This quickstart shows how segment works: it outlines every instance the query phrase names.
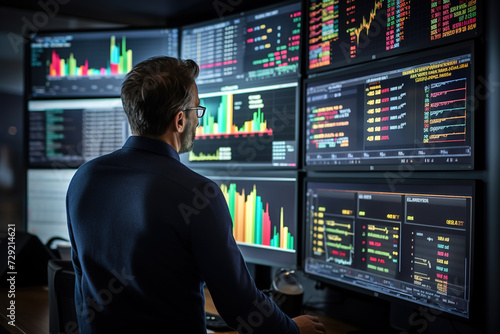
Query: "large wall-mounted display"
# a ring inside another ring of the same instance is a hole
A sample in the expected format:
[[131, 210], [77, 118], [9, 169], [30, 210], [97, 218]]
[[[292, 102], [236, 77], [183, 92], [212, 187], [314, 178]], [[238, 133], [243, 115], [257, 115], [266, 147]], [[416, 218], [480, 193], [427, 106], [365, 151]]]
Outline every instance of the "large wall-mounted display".
[[308, 72], [310, 73], [332, 69], [403, 53], [460, 41], [478, 36], [481, 31], [481, 1], [471, 0], [421, 0], [417, 1], [403, 0], [308, 0], [307, 56]]
[[406, 55], [373, 64], [328, 73], [308, 80], [305, 86], [305, 163], [308, 168], [327, 170], [394, 170], [403, 165], [411, 165], [411, 169], [442, 170], [471, 170], [474, 166], [474, 66], [473, 49], [469, 43], [411, 55]]

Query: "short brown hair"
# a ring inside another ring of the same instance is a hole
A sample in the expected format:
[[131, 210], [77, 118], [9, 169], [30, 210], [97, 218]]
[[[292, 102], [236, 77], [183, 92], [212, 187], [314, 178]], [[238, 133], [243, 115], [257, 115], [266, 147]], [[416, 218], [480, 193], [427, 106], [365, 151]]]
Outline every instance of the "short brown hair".
[[191, 94], [193, 85], [199, 73], [199, 66], [192, 60], [184, 60], [163, 56], [150, 58], [135, 65], [127, 75], [122, 85], [121, 94], [122, 103], [127, 116], [133, 134], [147, 136], [160, 136], [166, 131], [178, 111], [189, 107], [192, 98]]

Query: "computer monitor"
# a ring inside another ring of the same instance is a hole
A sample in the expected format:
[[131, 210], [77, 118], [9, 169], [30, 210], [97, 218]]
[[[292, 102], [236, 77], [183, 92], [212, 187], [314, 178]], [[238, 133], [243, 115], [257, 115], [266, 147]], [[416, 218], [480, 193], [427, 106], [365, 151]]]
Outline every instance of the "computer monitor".
[[183, 27], [181, 37], [181, 57], [194, 60], [200, 65], [200, 74], [196, 81], [199, 90], [200, 104], [207, 107], [206, 114], [201, 120], [196, 136], [197, 140], [193, 151], [183, 158], [185, 163], [197, 168], [216, 167], [223, 167], [229, 162], [248, 167], [263, 168], [296, 168], [298, 160], [298, 116], [300, 91], [299, 87], [302, 11], [300, 2], [285, 3], [221, 19]]
[[30, 35], [28, 51], [27, 98], [98, 97], [119, 97], [123, 80], [132, 67], [138, 63], [153, 56], [164, 55], [178, 57], [178, 29], [129, 29], [125, 30], [42, 32]]
[[293, 267], [297, 265], [299, 234], [297, 214], [298, 188], [298, 176], [296, 172], [286, 172], [277, 174], [271, 173], [256, 173], [252, 174], [240, 172], [230, 176], [229, 173], [211, 170], [202, 173], [219, 185], [226, 199], [233, 222], [233, 234], [246, 262], [254, 264], [268, 266]]
[[97, 99], [32, 100], [28, 102], [27, 118], [28, 132], [28, 168], [77, 168], [83, 163], [98, 156], [120, 149], [130, 134], [127, 118], [119, 98], [104, 98]]
[[314, 73], [408, 52], [460, 41], [465, 39], [477, 37], [481, 32], [482, 18], [482, 1], [444, 0], [421, 0], [417, 1], [375, 0], [369, 1], [361, 0], [308, 0], [307, 35], [307, 73]]
[[50, 239], [54, 237], [59, 237], [68, 240], [69, 245], [69, 235], [67, 226], [66, 205], [66, 195], [69, 184], [77, 169], [62, 169], [55, 168], [51, 169], [27, 169], [26, 215], [27, 231], [37, 236], [45, 244]]
[[307, 80], [305, 84], [305, 167], [312, 170], [397, 170], [403, 168], [407, 170], [470, 170], [474, 168], [474, 113], [475, 109], [474, 90], [474, 53], [472, 43], [465, 43], [410, 55], [406, 55], [323, 74]]
[[470, 317], [473, 257], [474, 205], [474, 181], [403, 179], [392, 184], [384, 180], [367, 179], [350, 181], [319, 178], [307, 178], [305, 185], [304, 270], [306, 274], [334, 285], [381, 297], [437, 309], [434, 314], [444, 314], [462, 319]]
[[27, 101], [26, 124], [26, 149], [27, 162], [26, 187], [26, 223], [28, 232], [35, 234], [45, 243], [52, 237], [60, 237], [69, 240], [67, 228], [66, 205], [65, 201], [67, 189], [72, 177], [80, 165], [94, 158], [114, 151], [121, 148], [130, 134], [127, 118], [119, 98], [94, 98], [86, 99], [71, 99], [33, 100]]

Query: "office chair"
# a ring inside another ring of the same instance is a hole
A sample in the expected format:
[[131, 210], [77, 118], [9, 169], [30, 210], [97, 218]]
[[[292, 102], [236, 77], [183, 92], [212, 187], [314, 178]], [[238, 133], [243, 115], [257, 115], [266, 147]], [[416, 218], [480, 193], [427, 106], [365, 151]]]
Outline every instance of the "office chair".
[[[23, 231], [16, 231], [15, 236], [15, 248], [16, 252], [15, 259], [15, 268], [17, 273], [16, 280], [16, 286], [32, 286], [47, 285], [47, 264], [49, 260], [58, 258], [49, 248], [45, 246], [37, 236]], [[0, 287], [6, 287], [10, 284], [7, 280], [8, 276], [8, 259], [6, 255], [8, 254], [9, 241], [6, 234], [5, 237], [0, 238]]]
[[73, 266], [71, 261], [63, 260], [50, 260], [48, 263], [48, 278], [49, 300], [49, 330], [50, 334], [70, 333], [74, 334], [79, 332], [77, 323], [76, 310], [74, 300], [75, 275]]

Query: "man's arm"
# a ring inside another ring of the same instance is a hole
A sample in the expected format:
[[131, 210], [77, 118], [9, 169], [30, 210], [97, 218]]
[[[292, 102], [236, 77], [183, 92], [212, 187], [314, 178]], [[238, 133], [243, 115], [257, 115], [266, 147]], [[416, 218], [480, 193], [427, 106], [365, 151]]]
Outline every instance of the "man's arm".
[[220, 314], [230, 326], [242, 333], [284, 333], [288, 334], [299, 333], [297, 325], [278, 308], [276, 304], [257, 288], [247, 269], [246, 265], [232, 234], [232, 220], [224, 197], [215, 183], [208, 183], [197, 188], [195, 193], [204, 195], [206, 199], [198, 201], [206, 205], [199, 205], [197, 212], [193, 211], [188, 223], [191, 236], [192, 248], [195, 259]]

